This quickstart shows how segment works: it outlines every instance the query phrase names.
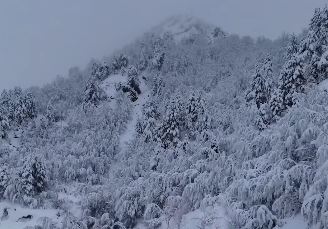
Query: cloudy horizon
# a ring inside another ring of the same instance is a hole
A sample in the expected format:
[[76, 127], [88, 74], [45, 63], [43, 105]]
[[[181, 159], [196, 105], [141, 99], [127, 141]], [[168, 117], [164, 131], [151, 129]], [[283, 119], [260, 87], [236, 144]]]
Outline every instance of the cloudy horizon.
[[35, 85], [39, 86], [49, 82], [59, 75], [66, 75], [69, 68], [74, 66], [83, 67], [93, 58], [101, 58], [129, 43], [170, 16], [181, 14], [191, 15], [222, 28], [225, 32], [256, 37], [263, 36], [273, 39], [278, 37], [285, 32], [299, 33], [307, 26], [315, 8], [324, 6], [326, 2], [322, 0], [309, 1], [305, 0], [291, 0], [287, 2], [283, 0], [272, 1], [254, 0], [246, 1], [236, 0], [230, 1], [224, 0], [216, 1], [212, 0], [204, 1], [190, 0], [172, 1], [158, 1], [142, 0], [135, 2], [124, 0], [119, 2], [100, 0], [95, 5], [93, 1], [82, 0], [78, 1], [49, 1], [33, 0], [29, 1], [5, 0], [0, 2], [0, 26], [2, 35], [0, 39], [0, 72], [1, 82], [0, 89], [9, 88], [16, 86], [28, 87]]

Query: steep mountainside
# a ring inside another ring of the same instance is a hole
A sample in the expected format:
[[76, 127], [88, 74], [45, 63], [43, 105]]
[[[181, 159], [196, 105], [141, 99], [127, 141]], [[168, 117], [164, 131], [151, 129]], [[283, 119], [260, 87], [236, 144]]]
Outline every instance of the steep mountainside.
[[219, 29], [193, 18], [185, 17], [173, 17], [118, 52], [100, 61], [94, 60], [83, 70], [72, 68], [66, 78], [59, 78], [45, 87], [24, 90], [17, 88], [2, 92], [0, 99], [0, 229], [5, 228], [13, 221], [17, 227], [62, 229], [185, 228], [270, 229], [303, 227], [328, 229], [327, 167], [328, 163], [328, 94], [325, 87], [328, 76], [328, 7], [316, 11], [306, 34], [302, 36], [286, 35], [274, 41], [263, 38], [255, 39], [226, 34]]

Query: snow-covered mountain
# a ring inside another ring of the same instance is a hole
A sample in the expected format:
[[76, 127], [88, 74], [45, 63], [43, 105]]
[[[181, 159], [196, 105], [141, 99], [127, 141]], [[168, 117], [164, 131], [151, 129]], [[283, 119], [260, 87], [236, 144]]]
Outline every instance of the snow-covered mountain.
[[200, 19], [191, 16], [181, 15], [177, 15], [179, 16], [174, 16], [161, 23], [161, 24], [154, 28], [152, 32], [161, 36], [164, 36], [166, 33], [171, 34], [176, 41], [180, 41], [183, 39], [189, 38], [195, 35], [199, 35], [207, 37], [211, 39], [216, 38], [222, 38], [227, 35], [218, 27], [206, 23]]
[[306, 35], [300, 36], [284, 36], [274, 41], [223, 34], [220, 29], [190, 17], [172, 17], [133, 43], [102, 61], [94, 60], [84, 69], [72, 68], [67, 77], [58, 78], [52, 83], [41, 88], [35, 87], [24, 90], [19, 88], [3, 91], [0, 98], [0, 229], [14, 228], [75, 229], [156, 229], [200, 228], [247, 229], [292, 229], [299, 228], [328, 229], [328, 96], [327, 89], [328, 61], [325, 54], [328, 50], [328, 7], [316, 11]]

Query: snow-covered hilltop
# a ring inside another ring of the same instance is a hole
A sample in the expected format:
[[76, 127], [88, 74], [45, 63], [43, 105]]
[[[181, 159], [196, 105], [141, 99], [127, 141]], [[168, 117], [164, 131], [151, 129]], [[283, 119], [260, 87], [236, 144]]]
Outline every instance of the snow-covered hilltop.
[[19, 88], [2, 91], [0, 100], [0, 229], [16, 228], [73, 229], [125, 229], [130, 228], [189, 229], [193, 228], [254, 229], [290, 229], [299, 228], [328, 229], [328, 94], [327, 89], [328, 67], [328, 7], [316, 11], [305, 35], [285, 35], [274, 41], [226, 34], [216, 27], [190, 17], [172, 17], [134, 42], [102, 60], [94, 60], [84, 69], [72, 68], [66, 77], [57, 78], [54, 82], [41, 88], [35, 87], [23, 90]]
[[191, 38], [192, 36], [197, 35], [207, 37], [211, 39], [216, 38], [224, 38], [226, 35], [220, 28], [206, 23], [199, 19], [191, 16], [181, 15], [177, 15], [179, 16], [174, 16], [170, 18], [163, 22], [152, 30], [152, 32], [160, 36], [164, 36], [166, 34], [170, 34], [173, 36], [174, 40], [179, 42], [183, 39]]

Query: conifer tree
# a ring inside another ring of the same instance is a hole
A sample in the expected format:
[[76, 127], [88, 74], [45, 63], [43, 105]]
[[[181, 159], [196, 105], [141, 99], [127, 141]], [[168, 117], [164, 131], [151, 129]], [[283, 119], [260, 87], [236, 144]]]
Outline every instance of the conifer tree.
[[6, 116], [2, 114], [1, 115], [1, 110], [0, 113], [0, 138], [6, 138], [7, 136], [7, 132], [9, 129], [9, 122]]
[[26, 161], [23, 166], [19, 173], [21, 191], [23, 195], [23, 197], [25, 196], [29, 197], [34, 196], [46, 190], [47, 184], [47, 178], [46, 169], [42, 161], [37, 157], [32, 157], [32, 158]]
[[154, 44], [154, 51], [153, 55], [152, 62], [153, 67], [159, 71], [160, 71], [163, 65], [165, 59], [164, 44], [164, 40], [160, 38], [156, 40]]
[[139, 95], [140, 94], [141, 94], [140, 84], [140, 80], [138, 78], [138, 71], [136, 67], [132, 66], [130, 66], [127, 71], [128, 79], [128, 85], [133, 91]]
[[0, 198], [1, 200], [8, 184], [10, 179], [9, 177], [8, 170], [8, 166], [6, 165], [0, 165]]
[[123, 54], [122, 54], [118, 57], [114, 58], [114, 61], [112, 63], [112, 68], [114, 72], [118, 72], [119, 71], [123, 68], [129, 67], [128, 66], [129, 62], [127, 57]]
[[183, 108], [181, 103], [178, 98], [176, 100], [172, 100], [168, 106], [166, 110], [166, 114], [163, 121], [162, 121], [157, 130], [157, 139], [161, 144], [163, 148], [170, 148], [168, 147], [172, 146], [176, 147], [180, 139], [181, 130], [182, 122], [182, 113]]
[[101, 87], [99, 86], [99, 82], [96, 77], [91, 77], [88, 82], [84, 92], [84, 101], [83, 106], [86, 110], [87, 107], [93, 106], [97, 107], [100, 103], [101, 101], [106, 99], [106, 97], [105, 93]]
[[283, 67], [283, 69], [280, 74], [278, 83], [278, 87], [274, 93], [270, 101], [270, 108], [272, 112], [275, 119], [282, 114], [283, 111], [292, 106], [296, 103], [297, 94], [302, 92], [304, 88], [305, 82], [306, 82], [304, 72], [304, 66], [302, 60], [298, 54], [298, 42], [296, 37], [292, 36], [290, 39], [286, 55], [289, 58]]
[[105, 63], [99, 63], [97, 62], [93, 64], [92, 69], [91, 75], [100, 81], [102, 81], [106, 79], [111, 73], [111, 70], [109, 66]]
[[53, 105], [53, 99], [50, 99], [48, 103], [46, 108], [46, 112], [45, 116], [50, 123], [55, 122], [57, 117], [56, 116], [55, 109]]
[[137, 132], [143, 137], [145, 142], [149, 142], [150, 141], [155, 140], [156, 133], [156, 124], [160, 116], [157, 105], [153, 102], [149, 102], [144, 105], [143, 110], [143, 119], [138, 121], [137, 128]]
[[268, 105], [271, 98], [273, 83], [273, 79], [272, 62], [269, 56], [259, 62], [256, 67], [255, 72], [251, 86], [250, 90], [246, 93], [246, 101], [255, 103], [259, 115], [254, 124], [262, 131], [267, 125], [271, 123], [271, 112]]
[[322, 9], [316, 9], [313, 17], [311, 21], [308, 34], [302, 44], [300, 52], [300, 56], [302, 57], [302, 61], [306, 61], [308, 64], [308, 68], [306, 72], [309, 74], [309, 80], [312, 80], [317, 83], [327, 78], [328, 66], [328, 8], [327, 6]]
[[189, 138], [195, 139], [194, 138], [196, 137], [197, 133], [200, 133], [208, 127], [208, 117], [205, 111], [205, 102], [204, 100], [200, 94], [192, 93], [188, 100], [186, 107], [186, 127], [188, 132]]
[[272, 62], [270, 57], [267, 57], [261, 61], [257, 64], [253, 78], [252, 85], [251, 83], [251, 88], [248, 92], [246, 96], [246, 100], [249, 102], [253, 100], [255, 103], [258, 109], [264, 104], [268, 103], [271, 97], [272, 83]]

